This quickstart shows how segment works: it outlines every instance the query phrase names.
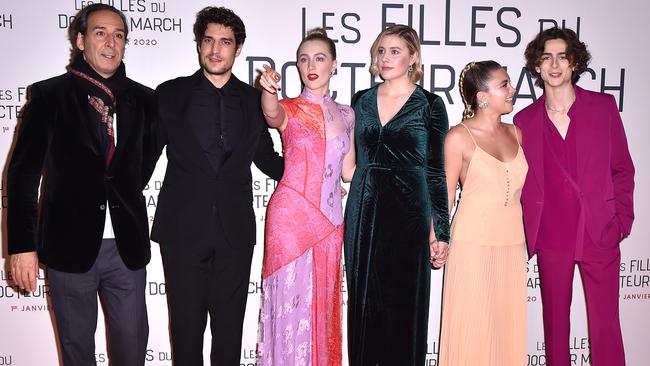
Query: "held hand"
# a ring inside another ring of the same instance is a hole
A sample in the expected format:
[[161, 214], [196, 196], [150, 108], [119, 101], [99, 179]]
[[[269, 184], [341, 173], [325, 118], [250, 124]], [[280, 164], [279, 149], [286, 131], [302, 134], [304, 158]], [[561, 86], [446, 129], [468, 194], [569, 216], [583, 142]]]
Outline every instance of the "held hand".
[[11, 255], [10, 262], [10, 267], [14, 282], [20, 289], [29, 292], [36, 290], [36, 278], [38, 270], [38, 258], [36, 252], [32, 251], [33, 252], [28, 252]]
[[264, 71], [261, 75], [260, 80], [260, 84], [265, 91], [271, 94], [277, 94], [277, 91], [281, 90], [280, 86], [278, 83], [281, 79], [280, 74], [267, 65], [263, 64]]
[[448, 253], [448, 244], [445, 242], [440, 242], [434, 239], [430, 243], [430, 262], [433, 268], [441, 268], [445, 263], [447, 259]]

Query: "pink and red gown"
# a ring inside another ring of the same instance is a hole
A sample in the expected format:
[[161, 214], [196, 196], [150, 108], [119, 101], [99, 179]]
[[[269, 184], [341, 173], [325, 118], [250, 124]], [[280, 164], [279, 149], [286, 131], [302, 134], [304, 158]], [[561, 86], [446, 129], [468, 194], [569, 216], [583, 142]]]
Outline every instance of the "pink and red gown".
[[354, 125], [354, 112], [350, 107], [338, 104], [328, 94], [323, 97], [304, 91], [298, 98], [280, 100], [289, 121], [281, 136], [283, 144], [285, 168], [283, 177], [274, 192], [267, 209], [263, 271], [263, 291], [261, 307], [258, 352], [258, 366], [322, 365], [342, 365], [341, 298], [341, 252], [343, 236], [343, 221], [340, 180], [343, 160], [350, 147], [350, 135]]

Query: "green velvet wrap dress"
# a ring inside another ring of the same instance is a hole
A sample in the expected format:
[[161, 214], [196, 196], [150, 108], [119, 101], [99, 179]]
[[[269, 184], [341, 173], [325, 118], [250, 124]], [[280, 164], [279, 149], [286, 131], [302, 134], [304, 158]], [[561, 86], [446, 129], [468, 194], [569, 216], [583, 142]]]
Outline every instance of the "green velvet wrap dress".
[[442, 99], [418, 86], [395, 116], [382, 127], [377, 108], [377, 86], [356, 93], [352, 100], [355, 116], [356, 169], [351, 184], [346, 206], [344, 247], [348, 290], [348, 349], [350, 365], [424, 365], [426, 353], [430, 283], [429, 242], [430, 223], [432, 219], [437, 240], [449, 242], [449, 221], [443, 151], [443, 143], [448, 127], [446, 110]]

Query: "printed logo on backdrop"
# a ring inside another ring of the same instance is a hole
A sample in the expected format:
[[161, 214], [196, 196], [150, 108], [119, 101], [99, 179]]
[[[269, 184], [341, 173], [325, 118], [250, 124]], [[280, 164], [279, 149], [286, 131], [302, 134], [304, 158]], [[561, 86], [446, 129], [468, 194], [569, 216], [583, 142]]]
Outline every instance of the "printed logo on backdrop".
[[150, 281], [147, 284], [147, 294], [151, 296], [165, 296], [166, 294], [166, 283], [164, 282]]
[[541, 303], [540, 285], [539, 268], [536, 263], [527, 262], [527, 293], [528, 291], [527, 301], [530, 303]]
[[0, 366], [5, 365], [14, 365], [13, 361], [14, 359], [12, 354], [0, 354]]
[[620, 269], [620, 286], [621, 291], [620, 295], [620, 299], [624, 301], [650, 301], [650, 257], [639, 257], [637, 258], [629, 259], [621, 262]]
[[265, 212], [272, 194], [278, 183], [274, 180], [265, 176], [261, 176], [265, 178], [255, 179], [252, 184], [253, 194], [253, 206], [255, 213], [256, 211], [257, 220], [261, 222], [265, 222]]
[[95, 362], [100, 365], [102, 364], [106, 364], [108, 360], [108, 356], [107, 353], [103, 352], [99, 352], [101, 353], [95, 353]]
[[183, 27], [183, 19], [169, 14], [168, 10], [172, 10], [172, 5], [168, 6], [167, 2], [159, 0], [71, 0], [73, 4], [72, 14], [57, 14], [58, 29], [67, 29], [74, 18], [74, 14], [86, 6], [96, 3], [101, 3], [110, 5], [123, 12], [127, 17], [129, 31], [135, 33], [136, 37], [130, 37], [129, 42], [129, 46], [158, 46], [161, 41], [154, 35], [164, 33], [182, 33]]
[[[13, 29], [14, 24], [13, 21], [13, 14], [0, 13], [0, 29]], [[0, 365], [2, 365], [1, 362]]]
[[[147, 349], [145, 355], [145, 361], [170, 361], [171, 363], [172, 358], [170, 349], [162, 350], [151, 349]], [[165, 365], [167, 364], [166, 362]]]
[[[535, 36], [521, 30], [522, 24], [538, 23], [538, 31], [554, 26], [573, 28], [580, 36], [580, 31], [584, 26], [579, 16], [574, 19], [555, 19], [526, 14], [519, 8], [512, 6], [495, 7], [479, 5], [467, 7], [461, 12], [453, 8], [450, 0], [423, 4], [379, 3], [381, 18], [370, 24], [359, 13], [344, 10], [314, 12], [307, 8], [296, 9], [296, 15], [301, 17], [300, 28], [296, 27], [297, 40], [302, 39], [306, 31], [314, 27], [323, 27], [340, 48], [363, 44], [369, 47], [379, 31], [393, 24], [401, 23], [411, 26], [418, 32], [425, 60], [430, 50], [442, 47], [487, 47], [506, 48], [523, 47]], [[461, 103], [456, 84], [460, 69], [465, 65], [433, 64], [423, 64], [424, 75], [419, 84], [426, 89], [445, 97], [447, 104]], [[300, 93], [299, 87], [290, 86], [301, 85], [292, 54], [288, 60], [275, 60], [269, 56], [249, 55], [245, 59], [248, 63], [248, 81], [252, 86], [263, 64], [268, 64], [282, 74], [281, 94], [283, 98], [294, 97]], [[342, 87], [350, 92], [340, 96], [337, 90], [332, 90], [332, 98], [341, 97], [348, 101], [356, 91], [377, 84], [381, 80], [371, 76], [367, 71], [369, 66], [367, 58], [363, 60], [341, 60], [335, 77], [345, 80]], [[619, 81], [611, 81], [605, 68], [595, 68], [591, 67], [582, 78], [597, 83], [589, 88], [616, 95], [619, 103], [619, 110], [623, 112], [625, 68], [609, 72], [617, 75]], [[514, 100], [527, 98], [529, 102], [535, 101], [541, 94], [541, 90], [535, 88], [532, 76], [520, 65], [510, 66], [510, 74], [517, 91]], [[435, 31], [433, 24], [444, 24], [444, 29]], [[370, 34], [361, 32], [361, 29], [377, 29]], [[487, 31], [496, 32], [492, 39], [486, 35]]]
[[0, 85], [0, 133], [3, 135], [10, 135], [9, 138], [13, 138], [14, 129], [17, 120], [20, 116], [20, 113], [27, 96], [27, 88], [24, 86], [16, 86]]
[[439, 350], [438, 342], [429, 340], [429, 342], [427, 342], [427, 348], [424, 365], [427, 366], [437, 366], [438, 364]]
[[252, 348], [248, 348], [244, 347], [242, 350], [242, 354], [240, 360], [240, 366], [257, 366], [256, 360], [257, 356], [255, 345], [254, 344]]
[[158, 180], [154, 180], [148, 183], [143, 190], [143, 194], [145, 198], [145, 204], [149, 215], [148, 219], [149, 219], [150, 224], [153, 223], [154, 215], [157, 205], [159, 193], [164, 181]]
[[14, 285], [12, 275], [10, 271], [0, 270], [0, 297], [3, 307], [8, 307], [8, 311], [12, 313], [17, 312], [37, 312], [50, 311], [51, 308], [46, 299], [49, 295], [49, 287], [46, 283], [45, 271], [39, 269], [37, 277], [36, 291], [30, 292], [19, 291], [18, 287]]
[[[574, 336], [569, 339], [570, 362], [570, 366], [584, 366], [591, 365], [590, 354], [590, 342], [588, 336]], [[543, 366], [547, 365], [545, 353], [545, 341], [542, 339], [536, 341], [535, 351], [528, 354], [528, 359], [527, 366]]]

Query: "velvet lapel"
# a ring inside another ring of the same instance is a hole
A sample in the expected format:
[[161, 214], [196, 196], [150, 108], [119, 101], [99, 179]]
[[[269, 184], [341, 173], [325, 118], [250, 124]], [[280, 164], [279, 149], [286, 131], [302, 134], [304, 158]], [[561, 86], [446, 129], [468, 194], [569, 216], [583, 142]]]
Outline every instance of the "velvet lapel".
[[[77, 118], [75, 119], [85, 126], [85, 130], [87, 134], [88, 139], [82, 139], [82, 141], [87, 141], [89, 147], [94, 154], [105, 158], [105, 153], [103, 150], [102, 144], [98, 135], [99, 127], [94, 123], [95, 119], [90, 113], [96, 113], [89, 108], [88, 99], [88, 95], [78, 87], [74, 87], [73, 103], [76, 104], [70, 106], [70, 113], [77, 113]], [[70, 75], [71, 79], [75, 76]]]
[[119, 160], [124, 153], [125, 146], [133, 130], [134, 124], [138, 120], [137, 111], [137, 106], [134, 100], [132, 93], [127, 92], [122, 95], [118, 95], [116, 103], [117, 115], [117, 133], [116, 150], [110, 165], [113, 166], [117, 160]]

